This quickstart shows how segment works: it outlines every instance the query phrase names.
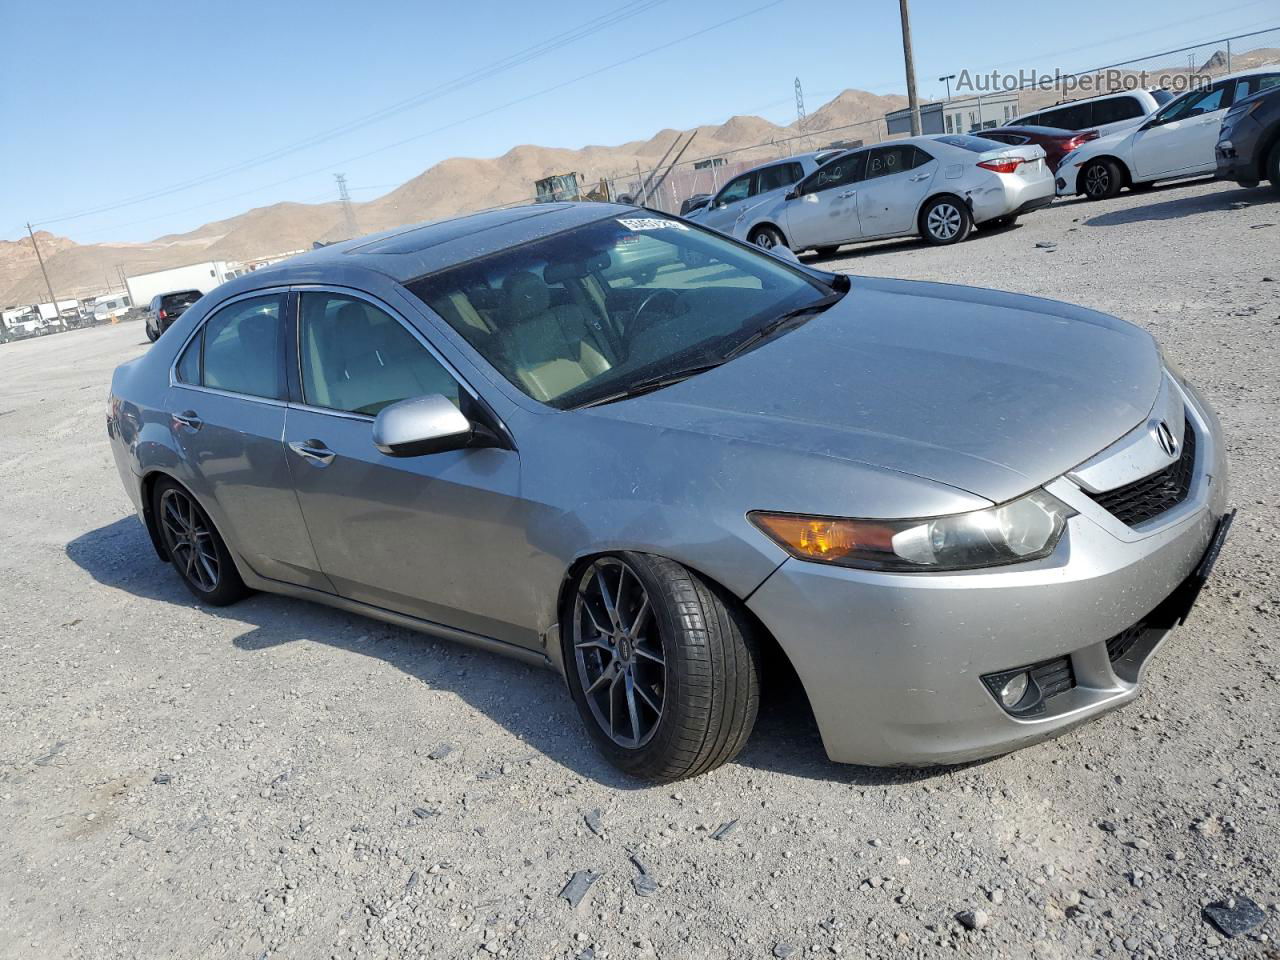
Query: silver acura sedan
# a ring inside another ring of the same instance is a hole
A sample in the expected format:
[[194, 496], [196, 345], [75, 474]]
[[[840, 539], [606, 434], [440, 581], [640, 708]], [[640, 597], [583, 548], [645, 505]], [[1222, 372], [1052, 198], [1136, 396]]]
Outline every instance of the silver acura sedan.
[[[120, 475], [157, 552], [203, 602], [227, 605], [254, 589], [306, 598], [547, 665], [563, 674], [592, 740], [623, 771], [662, 781], [699, 774], [731, 759], [747, 741], [775, 655], [798, 673], [833, 760], [878, 765], [952, 763], [1004, 752], [1056, 734], [1135, 698], [1145, 665], [1194, 601], [1229, 527], [1224, 443], [1213, 411], [1140, 328], [1085, 309], [1032, 297], [940, 284], [846, 277], [813, 270], [672, 217], [610, 204], [547, 204], [466, 217], [345, 242], [233, 280], [199, 300], [144, 355], [114, 372], [107, 425]], [[653, 275], [610, 274], [614, 255], [643, 244]]]

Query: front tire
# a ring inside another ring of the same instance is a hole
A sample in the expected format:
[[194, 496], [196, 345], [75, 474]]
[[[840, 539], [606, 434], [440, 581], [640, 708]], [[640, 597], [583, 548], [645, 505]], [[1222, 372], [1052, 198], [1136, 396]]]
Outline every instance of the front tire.
[[1088, 200], [1104, 200], [1114, 198], [1120, 191], [1122, 184], [1122, 178], [1119, 166], [1113, 160], [1099, 159], [1088, 163], [1081, 172], [1082, 191]]
[[969, 234], [973, 225], [972, 216], [966, 204], [955, 197], [943, 196], [929, 201], [921, 211], [919, 224], [921, 237], [933, 245], [949, 245], [963, 241]]
[[1270, 183], [1271, 187], [1274, 192], [1280, 193], [1280, 141], [1271, 147], [1265, 165], [1265, 170], [1266, 176]]
[[227, 546], [204, 510], [187, 490], [175, 481], [166, 478], [157, 482], [152, 492], [152, 508], [155, 521], [172, 563], [184, 583], [196, 598], [212, 606], [226, 606], [243, 598], [249, 592], [238, 572]]
[[757, 227], [751, 234], [749, 239], [751, 243], [765, 250], [770, 250], [776, 247], [786, 245], [785, 239], [779, 230], [771, 226], [766, 226]]
[[840, 248], [839, 246], [823, 246], [815, 249], [815, 252], [818, 257], [827, 258], [835, 256], [839, 252]]
[[759, 651], [750, 622], [734, 600], [682, 565], [661, 557], [629, 552], [598, 557], [578, 574], [562, 615], [562, 642], [567, 680], [574, 700], [595, 745], [613, 765], [630, 775], [658, 782], [669, 782], [705, 773], [732, 759], [744, 746], [755, 723], [759, 699]]

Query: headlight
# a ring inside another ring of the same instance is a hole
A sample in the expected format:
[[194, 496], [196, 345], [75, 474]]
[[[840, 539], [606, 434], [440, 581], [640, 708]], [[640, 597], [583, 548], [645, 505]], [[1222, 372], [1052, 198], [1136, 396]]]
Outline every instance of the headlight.
[[847, 519], [761, 512], [750, 513], [751, 521], [795, 558], [865, 569], [901, 572], [953, 571], [1009, 564], [1041, 558], [1052, 553], [1074, 511], [1044, 491], [1038, 491], [997, 507], [943, 517], [906, 520]]

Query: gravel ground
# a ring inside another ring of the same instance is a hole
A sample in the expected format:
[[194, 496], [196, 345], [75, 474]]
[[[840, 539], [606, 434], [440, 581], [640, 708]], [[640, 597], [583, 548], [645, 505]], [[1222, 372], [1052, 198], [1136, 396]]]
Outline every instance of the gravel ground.
[[[557, 678], [547, 673], [311, 604], [260, 595], [225, 611], [201, 609], [150, 549], [121, 489], [106, 445], [103, 401], [111, 367], [145, 349], [140, 323], [96, 329], [0, 347], [0, 833], [0, 957], [619, 957], [946, 956], [977, 957], [1279, 957], [1280, 735], [1277, 730], [1280, 683], [1280, 488], [1276, 452], [1280, 439], [1280, 203], [1272, 194], [1203, 183], [1126, 196], [1105, 204], [1064, 203], [949, 250], [902, 241], [858, 248], [827, 264], [848, 271], [979, 284], [1076, 301], [1146, 325], [1217, 406], [1229, 436], [1239, 522], [1194, 618], [1160, 651], [1139, 701], [1058, 740], [978, 765], [925, 771], [889, 771], [829, 764], [804, 701], [792, 684], [771, 687], [753, 742], [734, 764], [676, 787], [647, 787], [617, 775], [592, 752]], [[1258, 903], [1266, 917], [1252, 932], [1228, 940], [1202, 917], [1203, 906], [1238, 893]], [[598, 877], [575, 907], [559, 895], [578, 871]]]

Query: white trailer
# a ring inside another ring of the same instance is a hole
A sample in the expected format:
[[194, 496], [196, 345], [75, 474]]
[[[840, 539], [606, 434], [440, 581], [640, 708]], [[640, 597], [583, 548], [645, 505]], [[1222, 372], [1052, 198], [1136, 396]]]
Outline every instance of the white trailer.
[[135, 306], [145, 309], [156, 295], [169, 292], [194, 289], [206, 294], [222, 283], [240, 274], [239, 265], [223, 261], [209, 261], [195, 264], [127, 277], [126, 282], [130, 299]]

